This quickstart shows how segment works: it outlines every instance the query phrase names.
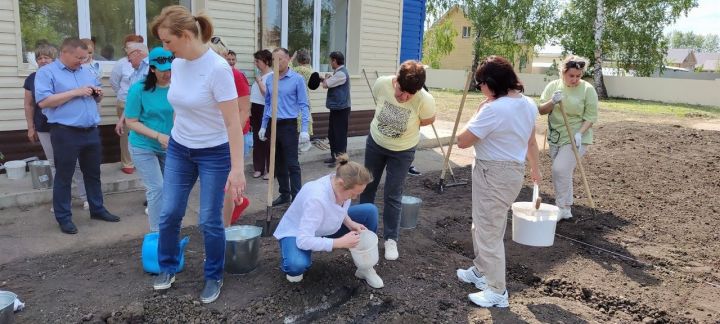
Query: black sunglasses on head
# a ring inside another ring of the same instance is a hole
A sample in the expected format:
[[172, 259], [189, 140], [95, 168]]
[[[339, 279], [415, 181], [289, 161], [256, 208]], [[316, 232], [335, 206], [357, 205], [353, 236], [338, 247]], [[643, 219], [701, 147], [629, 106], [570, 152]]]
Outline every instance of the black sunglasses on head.
[[575, 61], [571, 60], [566, 63], [566, 67], [567, 69], [572, 68], [582, 69], [584, 68], [586, 64], [585, 61]]
[[158, 57], [153, 59], [152, 61], [156, 62], [159, 64], [164, 64], [168, 62], [170, 63], [176, 58], [173, 56], [169, 56], [171, 57]]

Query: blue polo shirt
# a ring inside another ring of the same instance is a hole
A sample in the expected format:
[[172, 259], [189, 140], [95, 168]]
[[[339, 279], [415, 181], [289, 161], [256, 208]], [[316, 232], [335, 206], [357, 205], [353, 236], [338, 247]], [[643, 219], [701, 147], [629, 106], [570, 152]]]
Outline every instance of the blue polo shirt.
[[[302, 112], [302, 132], [308, 132], [309, 114], [309, 105], [305, 83], [305, 79], [301, 75], [289, 68], [287, 73], [279, 78], [278, 87], [278, 104], [277, 119], [297, 119], [299, 113]], [[262, 120], [262, 124], [261, 128], [267, 128], [267, 126], [272, 114], [272, 108], [271, 103], [272, 93], [273, 75], [271, 71], [268, 75], [266, 82], [265, 108]]]
[[[87, 68], [80, 67], [75, 70], [71, 70], [64, 65], [58, 58], [57, 60], [41, 68], [36, 72], [35, 83], [35, 94], [36, 102], [39, 103], [51, 95], [62, 93], [82, 87], [88, 87], [90, 86], [99, 87], [100, 83], [92, 72]], [[75, 97], [63, 104], [55, 108], [46, 108], [42, 109], [48, 119], [48, 123], [55, 123], [68, 126], [81, 127], [89, 127], [96, 126], [100, 121], [100, 117], [97, 104], [92, 96], [83, 96], [81, 97]]]

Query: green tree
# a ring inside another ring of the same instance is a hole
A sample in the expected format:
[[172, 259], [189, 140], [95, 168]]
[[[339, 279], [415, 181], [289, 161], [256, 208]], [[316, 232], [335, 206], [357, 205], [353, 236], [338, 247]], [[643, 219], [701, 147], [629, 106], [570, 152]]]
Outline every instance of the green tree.
[[[564, 10], [557, 26], [557, 35], [564, 50], [592, 59], [592, 68], [600, 70], [595, 74], [595, 85], [599, 95], [605, 90], [601, 72], [603, 60], [607, 58], [615, 62], [619, 68], [635, 70], [640, 76], [648, 76], [661, 67], [669, 44], [661, 32], [665, 26], [672, 23], [682, 14], [686, 14], [692, 8], [697, 6], [697, 0], [653, 0], [635, 1], [605, 0], [601, 2], [597, 0], [571, 0]], [[596, 40], [596, 30], [602, 27], [602, 32]]]
[[716, 52], [720, 51], [720, 42], [718, 34], [710, 34], [704, 35], [700, 34], [696, 34], [692, 32], [673, 31], [665, 36], [670, 48], [687, 48], [695, 50], [697, 52]]
[[451, 52], [455, 48], [454, 43], [455, 38], [458, 36], [458, 32], [454, 27], [451, 20], [445, 20], [435, 25], [425, 33], [423, 41], [423, 61], [435, 69], [440, 69], [440, 60]]
[[469, 19], [473, 24], [473, 28], [476, 33], [474, 43], [474, 56], [472, 64], [473, 71], [477, 66], [480, 58], [490, 55], [500, 55], [506, 57], [512, 62], [528, 62], [534, 48], [545, 44], [549, 41], [553, 31], [552, 25], [557, 18], [558, 1], [550, 0], [428, 0], [427, 11], [431, 17], [437, 16], [439, 12], [446, 11], [456, 4], [460, 4], [465, 8]]

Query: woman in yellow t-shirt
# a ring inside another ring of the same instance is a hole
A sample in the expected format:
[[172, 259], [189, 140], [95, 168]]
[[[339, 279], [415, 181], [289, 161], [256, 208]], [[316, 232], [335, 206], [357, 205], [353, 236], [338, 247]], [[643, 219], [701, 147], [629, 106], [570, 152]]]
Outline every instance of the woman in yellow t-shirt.
[[[581, 156], [587, 152], [588, 145], [593, 144], [593, 134], [592, 125], [597, 122], [598, 97], [593, 85], [581, 79], [586, 65], [586, 59], [576, 56], [568, 56], [561, 65], [560, 79], [552, 81], [546, 86], [540, 99], [542, 103], [539, 107], [540, 114], [549, 114], [547, 139], [549, 143], [549, 154], [552, 160], [552, 175], [556, 198], [556, 204], [560, 209], [560, 218], [565, 219], [572, 218], [571, 209], [573, 202], [573, 181], [572, 177], [576, 166], [576, 161], [570, 145], [570, 136], [573, 136]], [[572, 134], [568, 134], [560, 110], [554, 107], [562, 102]]]
[[360, 198], [360, 203], [374, 203], [376, 191], [383, 172], [387, 170], [384, 188], [384, 206], [383, 215], [385, 247], [385, 259], [390, 260], [398, 259], [397, 243], [399, 235], [399, 225], [401, 202], [404, 183], [408, 170], [414, 159], [415, 150], [420, 138], [419, 127], [434, 123], [435, 117], [435, 100], [423, 87], [426, 78], [425, 69], [419, 62], [410, 60], [403, 63], [396, 75], [379, 77], [375, 82], [372, 91], [377, 103], [374, 117], [370, 125], [370, 133], [367, 139], [365, 154], [365, 165], [372, 173], [374, 179], [366, 188]]

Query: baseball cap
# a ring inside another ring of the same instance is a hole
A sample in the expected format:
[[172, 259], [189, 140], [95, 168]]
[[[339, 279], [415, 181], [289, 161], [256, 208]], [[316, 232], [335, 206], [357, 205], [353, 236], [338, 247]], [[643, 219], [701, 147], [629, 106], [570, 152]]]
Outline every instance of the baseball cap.
[[161, 47], [154, 47], [149, 54], [149, 64], [154, 67], [158, 70], [162, 72], [167, 71], [171, 69], [171, 63], [175, 58], [173, 54], [169, 51]]

